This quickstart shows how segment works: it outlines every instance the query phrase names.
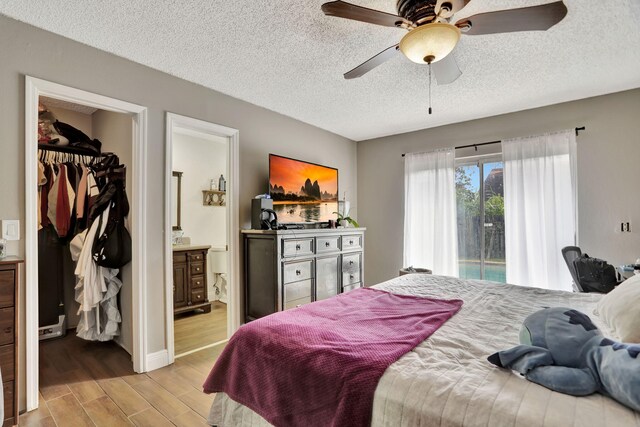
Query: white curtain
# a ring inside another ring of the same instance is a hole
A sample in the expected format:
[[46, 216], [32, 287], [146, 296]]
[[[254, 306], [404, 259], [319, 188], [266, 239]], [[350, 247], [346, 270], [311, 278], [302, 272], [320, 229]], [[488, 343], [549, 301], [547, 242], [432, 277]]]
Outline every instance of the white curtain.
[[458, 276], [457, 232], [455, 178], [455, 152], [453, 148], [427, 153], [406, 154], [405, 159], [405, 210], [404, 233], [404, 265], [431, 269], [436, 274]]
[[571, 291], [571, 276], [561, 254], [561, 249], [566, 246], [574, 245], [576, 241], [577, 206], [576, 201], [577, 188], [576, 169], [576, 140], [574, 130], [502, 141], [504, 168], [506, 270], [507, 282], [519, 285]]

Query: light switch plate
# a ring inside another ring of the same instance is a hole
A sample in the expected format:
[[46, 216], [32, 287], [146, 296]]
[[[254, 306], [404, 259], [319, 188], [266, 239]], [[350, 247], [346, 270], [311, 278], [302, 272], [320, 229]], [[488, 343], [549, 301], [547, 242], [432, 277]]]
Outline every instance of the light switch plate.
[[20, 220], [2, 220], [2, 238], [8, 241], [13, 240], [20, 240]]

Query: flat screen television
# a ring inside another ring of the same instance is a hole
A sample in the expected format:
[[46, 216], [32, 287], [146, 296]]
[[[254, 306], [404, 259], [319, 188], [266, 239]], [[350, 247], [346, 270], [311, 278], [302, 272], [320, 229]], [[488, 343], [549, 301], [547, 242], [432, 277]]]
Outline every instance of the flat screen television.
[[269, 154], [269, 192], [273, 200], [274, 210], [278, 217], [278, 223], [324, 222], [337, 217], [332, 213], [338, 211], [338, 169], [271, 154]]

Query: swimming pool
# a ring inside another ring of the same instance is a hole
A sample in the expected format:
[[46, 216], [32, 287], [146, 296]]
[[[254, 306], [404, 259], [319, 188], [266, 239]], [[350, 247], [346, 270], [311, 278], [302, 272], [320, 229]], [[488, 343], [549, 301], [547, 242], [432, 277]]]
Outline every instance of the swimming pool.
[[[506, 266], [504, 262], [485, 262], [485, 275], [484, 280], [488, 280], [497, 282], [506, 283]], [[459, 277], [469, 279], [480, 279], [480, 261], [459, 261]]]

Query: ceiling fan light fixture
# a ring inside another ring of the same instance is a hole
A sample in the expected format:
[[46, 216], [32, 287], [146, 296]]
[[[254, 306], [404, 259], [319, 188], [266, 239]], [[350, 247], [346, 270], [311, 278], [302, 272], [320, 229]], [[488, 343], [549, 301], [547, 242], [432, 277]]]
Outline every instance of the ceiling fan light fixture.
[[445, 23], [431, 23], [423, 25], [412, 30], [404, 36], [399, 45], [400, 49], [405, 56], [412, 61], [419, 64], [434, 63], [446, 57], [456, 46], [460, 38], [460, 31], [456, 26]]

